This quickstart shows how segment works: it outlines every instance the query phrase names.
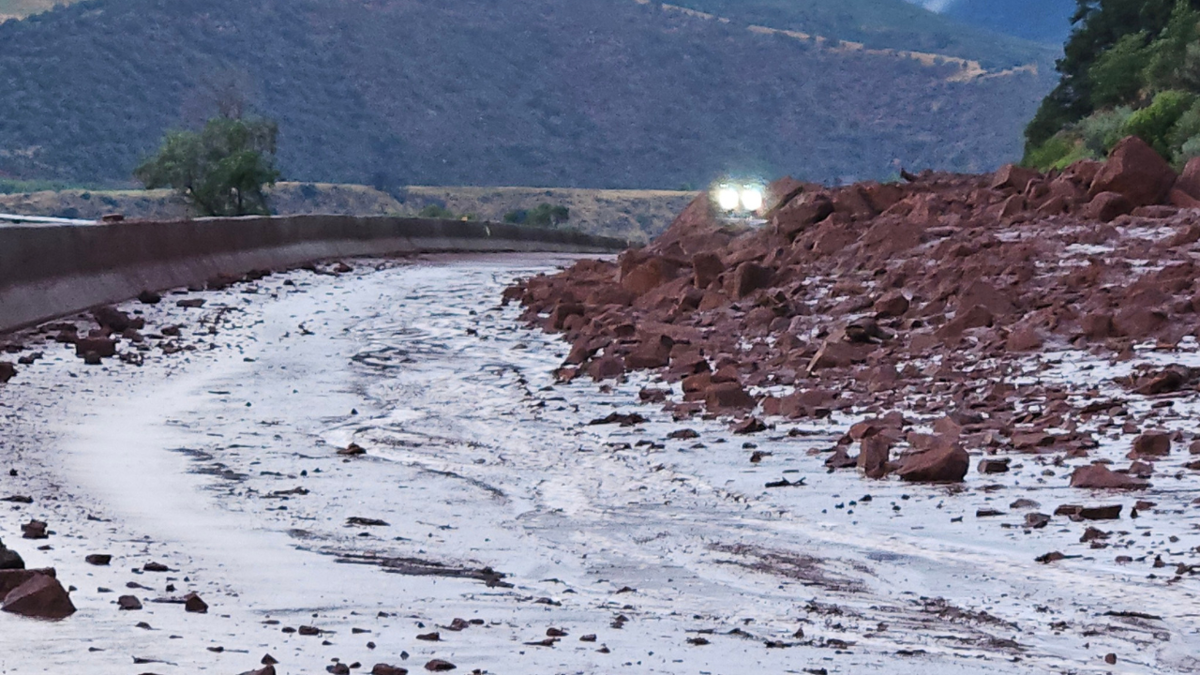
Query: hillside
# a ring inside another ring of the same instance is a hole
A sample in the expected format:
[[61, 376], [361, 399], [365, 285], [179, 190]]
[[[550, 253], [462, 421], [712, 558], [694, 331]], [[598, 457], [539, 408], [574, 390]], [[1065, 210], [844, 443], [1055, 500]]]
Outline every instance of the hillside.
[[[534, 208], [541, 203], [565, 206], [571, 210], [567, 227], [590, 233], [619, 237], [630, 241], [645, 242], [661, 233], [696, 195], [691, 192], [637, 190], [594, 190], [559, 188], [551, 189], [511, 187], [455, 187], [409, 186], [388, 194], [366, 186], [283, 182], [269, 192], [269, 204], [278, 215], [316, 214], [395, 215], [415, 216], [425, 207], [438, 206], [460, 215], [471, 214], [483, 220], [500, 221], [511, 211]], [[190, 212], [186, 203], [169, 190], [139, 190], [97, 191], [76, 189], [0, 195], [0, 213], [91, 219], [98, 219], [105, 214], [120, 213], [129, 218], [167, 220], [188, 217]]]
[[635, 0], [493, 2], [489, 0], [334, 2], [330, 0], [93, 0], [0, 26], [0, 80], [7, 84], [0, 112], [0, 177], [120, 183], [168, 128], [195, 123], [213, 110], [214, 91], [237, 90], [255, 109], [280, 121], [280, 166], [290, 180], [377, 184], [534, 185], [633, 188], [699, 186], [727, 171], [834, 181], [894, 175], [900, 166], [981, 172], [1021, 155], [1020, 131], [1049, 85], [1045, 68], [1002, 72], [928, 56], [916, 57], [758, 29], [747, 18], [722, 21]]
[[1032, 41], [1040, 42], [1057, 46], [1063, 44], [1068, 38], [1071, 28], [1071, 18], [1077, 7], [1075, 0], [953, 0], [942, 13], [946, 17], [995, 32], [1006, 34]]

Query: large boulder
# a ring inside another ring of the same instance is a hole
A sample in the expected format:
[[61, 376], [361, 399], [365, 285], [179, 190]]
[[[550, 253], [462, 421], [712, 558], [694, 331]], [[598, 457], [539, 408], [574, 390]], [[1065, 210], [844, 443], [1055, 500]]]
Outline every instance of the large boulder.
[[4, 383], [15, 377], [17, 371], [14, 365], [10, 362], [0, 361], [0, 383]]
[[897, 473], [903, 481], [936, 483], [951, 482], [961, 482], [968, 471], [970, 460], [969, 454], [956, 443], [942, 442], [931, 449], [906, 456], [901, 467]]
[[1070, 482], [1071, 487], [1087, 489], [1144, 489], [1149, 487], [1149, 483], [1126, 474], [1117, 473], [1110, 470], [1103, 464], [1095, 464], [1076, 468], [1071, 477]]
[[49, 619], [63, 619], [73, 614], [76, 610], [67, 592], [55, 577], [44, 574], [37, 574], [7, 594], [0, 609], [4, 611], [32, 618]]
[[1024, 192], [1031, 181], [1040, 176], [1037, 171], [1012, 164], [1006, 164], [994, 173], [991, 185], [991, 189], [1009, 189], [1019, 192]]
[[835, 206], [828, 194], [822, 192], [806, 193], [799, 198], [794, 199], [776, 212], [771, 221], [776, 232], [790, 239], [794, 239], [796, 235], [811, 226], [823, 220], [835, 211]]
[[18, 569], [0, 570], [0, 601], [9, 593], [30, 580], [36, 576], [43, 576], [56, 577], [56, 571], [52, 568], [46, 568], [42, 569]]
[[1175, 189], [1194, 200], [1200, 200], [1200, 157], [1196, 157], [1189, 160], [1180, 176], [1175, 184]]
[[1107, 162], [1091, 184], [1090, 194], [1094, 197], [1105, 192], [1121, 193], [1134, 207], [1161, 203], [1167, 196], [1176, 181], [1176, 175], [1167, 162], [1143, 140], [1135, 136], [1130, 136], [1119, 142], [1110, 154]]
[[739, 382], [722, 382], [710, 386], [705, 393], [705, 404], [709, 411], [714, 413], [729, 412], [751, 409], [755, 408], [756, 402], [745, 390]]

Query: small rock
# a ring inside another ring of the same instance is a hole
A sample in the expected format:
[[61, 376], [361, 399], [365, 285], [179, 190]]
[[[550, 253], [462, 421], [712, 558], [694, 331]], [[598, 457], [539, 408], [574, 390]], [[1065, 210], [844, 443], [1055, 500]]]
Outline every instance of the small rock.
[[1010, 458], [1003, 458], [1001, 459], [982, 459], [978, 466], [978, 472], [981, 474], [996, 474], [1009, 472]]
[[197, 593], [191, 592], [184, 596], [184, 600], [185, 610], [190, 613], [207, 613], [208, 605], [201, 599]]
[[132, 595], [123, 595], [118, 598], [117, 604], [121, 610], [140, 610], [143, 608], [142, 604], [138, 598]]
[[387, 664], [380, 663], [374, 666], [371, 671], [371, 675], [407, 675], [408, 671], [407, 669]]
[[439, 672], [450, 671], [456, 669], [455, 665], [449, 662], [439, 659], [433, 659], [425, 664], [425, 669], [434, 672]]
[[28, 539], [44, 539], [48, 538], [48, 524], [42, 521], [32, 520], [30, 522], [22, 526], [23, 538]]
[[355, 443], [350, 443], [346, 448], [337, 450], [337, 454], [343, 456], [357, 456], [366, 454], [366, 450], [357, 444]]
[[85, 557], [85, 562], [92, 565], [99, 566], [105, 566], [110, 564], [112, 556], [108, 554], [90, 554]]

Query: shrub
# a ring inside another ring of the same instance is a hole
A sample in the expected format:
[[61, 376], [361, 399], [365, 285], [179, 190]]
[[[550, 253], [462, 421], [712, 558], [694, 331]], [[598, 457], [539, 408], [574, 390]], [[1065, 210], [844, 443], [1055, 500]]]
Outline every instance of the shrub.
[[1086, 148], [1090, 153], [1098, 157], [1106, 156], [1111, 149], [1125, 136], [1125, 126], [1133, 111], [1130, 107], [1122, 106], [1114, 109], [1096, 112], [1078, 123], [1076, 130], [1081, 137]]
[[1196, 96], [1188, 92], [1169, 90], [1157, 94], [1150, 106], [1134, 112], [1125, 123], [1125, 134], [1138, 136], [1166, 158], [1172, 158], [1171, 134], [1175, 126], [1196, 101]]
[[425, 218], [444, 219], [453, 220], [458, 218], [453, 212], [444, 206], [439, 204], [431, 204], [421, 209], [418, 213], [418, 217]]
[[1060, 132], [1038, 147], [1027, 150], [1025, 157], [1022, 162], [1025, 166], [1035, 168], [1041, 171], [1064, 168], [1074, 162], [1092, 156], [1087, 149], [1082, 140], [1065, 132]]

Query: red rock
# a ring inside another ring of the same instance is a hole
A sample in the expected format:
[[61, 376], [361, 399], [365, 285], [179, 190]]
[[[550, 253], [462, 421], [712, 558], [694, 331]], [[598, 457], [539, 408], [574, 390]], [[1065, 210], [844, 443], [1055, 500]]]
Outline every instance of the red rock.
[[1183, 209], [1196, 209], [1200, 208], [1200, 200], [1178, 189], [1174, 189], [1169, 192], [1167, 202], [1171, 205]]
[[1200, 201], [1200, 157], [1195, 157], [1188, 161], [1182, 173], [1174, 185], [1175, 189], [1183, 193], [1193, 199]]
[[693, 274], [693, 281], [695, 288], [703, 290], [712, 285], [725, 270], [725, 266], [718, 254], [711, 252], [704, 252], [696, 255], [692, 258]]
[[660, 257], [652, 257], [640, 263], [633, 264], [627, 272], [623, 266], [619, 284], [626, 290], [639, 296], [644, 295], [675, 278], [679, 266]]
[[1011, 164], [1006, 164], [996, 171], [990, 185], [991, 189], [1011, 189], [1019, 193], [1025, 191], [1030, 182], [1041, 175], [1034, 170]]
[[777, 211], [772, 219], [772, 226], [775, 232], [793, 240], [797, 234], [828, 217], [835, 209], [834, 205], [828, 194], [820, 192], [809, 192], [792, 201]]
[[654, 369], [669, 366], [671, 350], [675, 343], [671, 338], [665, 335], [658, 335], [645, 340], [632, 352], [625, 357], [625, 366], [631, 370]]
[[371, 671], [371, 675], [407, 675], [408, 671], [404, 668], [387, 664], [380, 663], [374, 666]]
[[28, 570], [24, 569], [13, 568], [9, 569], [0, 570], [0, 600], [2, 600], [7, 594], [30, 580], [34, 577], [39, 575], [43, 576], [56, 577], [56, 572], [53, 568], [35, 569]]
[[1150, 487], [1148, 482], [1110, 471], [1105, 465], [1098, 464], [1075, 468], [1070, 480], [1071, 487], [1090, 489], [1144, 489]]
[[992, 474], [1005, 473], [1009, 471], [1009, 467], [1011, 460], [1007, 458], [1001, 459], [983, 459], [979, 464], [977, 469], [980, 474]]
[[1169, 455], [1171, 447], [1171, 436], [1168, 432], [1160, 431], [1144, 432], [1133, 440], [1133, 448], [1129, 456], [1133, 458], [1161, 458]]
[[1094, 197], [1105, 192], [1121, 193], [1134, 207], [1161, 203], [1166, 197], [1176, 181], [1176, 176], [1166, 160], [1141, 139], [1131, 135], [1119, 142], [1110, 153], [1108, 160], [1091, 185], [1090, 194]]
[[1007, 335], [1005, 346], [1007, 351], [1014, 352], [1020, 352], [1037, 350], [1043, 345], [1043, 339], [1037, 330], [1031, 327], [1025, 326], [1015, 328]]
[[123, 595], [118, 598], [117, 604], [120, 610], [131, 611], [141, 610], [143, 607], [141, 602], [136, 596], [130, 595]]
[[201, 599], [197, 593], [192, 592], [184, 595], [184, 601], [185, 611], [192, 613], [207, 613], [208, 605]]
[[1079, 510], [1078, 517], [1084, 520], [1112, 520], [1119, 519], [1122, 509], [1122, 505], [1109, 505], [1111, 506], [1091, 507], [1084, 507]]
[[1092, 340], [1099, 340], [1106, 339], [1113, 337], [1117, 334], [1114, 324], [1113, 315], [1106, 313], [1092, 313], [1084, 316], [1081, 322], [1081, 326], [1083, 335]]
[[860, 188], [864, 197], [875, 211], [881, 213], [886, 211], [904, 198], [904, 190], [895, 184], [885, 184], [871, 181], [860, 184]]
[[999, 208], [997, 212], [998, 217], [1003, 220], [1011, 220], [1023, 212], [1026, 208], [1026, 203], [1024, 198], [1020, 195], [1013, 195], [1004, 201]]
[[5, 595], [1, 610], [32, 618], [51, 619], [64, 619], [76, 611], [67, 592], [53, 575], [37, 574]]
[[449, 662], [439, 659], [433, 659], [425, 664], [425, 669], [429, 671], [436, 672], [450, 671], [456, 669], [455, 665]]
[[242, 675], [276, 675], [276, 670], [273, 664], [267, 664], [262, 668], [240, 674]]
[[5, 383], [12, 379], [17, 373], [15, 366], [10, 362], [0, 361], [0, 384]]
[[108, 338], [96, 337], [89, 337], [87, 338], [79, 338], [75, 343], [77, 356], [83, 357], [90, 353], [93, 353], [101, 358], [113, 357], [116, 353], [116, 344], [114, 340]]
[[588, 367], [587, 372], [594, 380], [599, 381], [618, 378], [626, 373], [626, 367], [624, 361], [620, 356], [606, 356], [591, 361]]
[[755, 401], [738, 382], [724, 382], [711, 385], [705, 393], [705, 404], [709, 411], [715, 413], [751, 409], [755, 407]]
[[891, 291], [883, 296], [875, 302], [873, 308], [876, 313], [877, 318], [884, 318], [901, 317], [909, 311], [910, 305], [910, 301], [904, 294], [899, 291]]
[[1133, 203], [1123, 195], [1115, 192], [1101, 192], [1095, 196], [1087, 206], [1085, 212], [1087, 217], [1104, 222], [1110, 222], [1120, 216], [1130, 214], [1134, 208]]
[[1119, 311], [1113, 319], [1114, 330], [1117, 335], [1136, 339], [1144, 339], [1155, 336], [1162, 329], [1166, 326], [1168, 318], [1166, 312], [1160, 309], [1133, 304]]
[[753, 262], [747, 261], [738, 266], [732, 275], [731, 285], [728, 289], [731, 295], [736, 298], [742, 298], [756, 291], [770, 286], [774, 275], [773, 270]]
[[903, 457], [901, 468], [896, 472], [902, 480], [912, 482], [961, 482], [968, 471], [970, 458], [968, 453], [956, 444], [943, 442], [935, 448]]
[[45, 521], [31, 520], [29, 523], [22, 525], [22, 536], [26, 539], [44, 539], [48, 538], [48, 525]]
[[883, 478], [888, 472], [892, 442], [889, 438], [881, 435], [873, 435], [861, 441], [861, 448], [857, 460], [857, 466], [868, 478], [877, 479]]

